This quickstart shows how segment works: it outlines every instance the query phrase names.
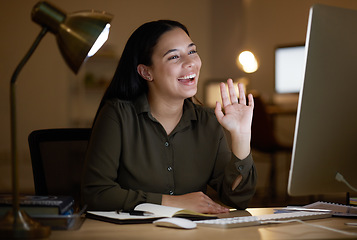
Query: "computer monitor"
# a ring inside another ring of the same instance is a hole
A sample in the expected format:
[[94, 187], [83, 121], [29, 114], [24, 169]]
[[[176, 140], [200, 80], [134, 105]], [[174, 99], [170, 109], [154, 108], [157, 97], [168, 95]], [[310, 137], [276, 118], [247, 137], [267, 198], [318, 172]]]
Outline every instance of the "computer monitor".
[[275, 50], [275, 93], [282, 94], [299, 93], [301, 88], [302, 82], [304, 75], [305, 53], [305, 44], [297, 44], [296, 45], [282, 46], [278, 46]]
[[357, 11], [323, 5], [314, 5], [310, 11], [306, 40], [307, 54], [304, 78], [299, 97], [291, 164], [288, 183], [288, 193], [293, 196], [354, 192], [344, 183], [336, 180], [336, 174], [340, 173], [351, 186], [356, 188], [357, 184]]

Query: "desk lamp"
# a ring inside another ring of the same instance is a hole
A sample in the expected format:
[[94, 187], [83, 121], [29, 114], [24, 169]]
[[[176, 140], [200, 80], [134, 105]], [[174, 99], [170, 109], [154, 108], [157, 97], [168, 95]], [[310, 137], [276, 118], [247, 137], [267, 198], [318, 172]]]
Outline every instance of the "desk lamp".
[[42, 29], [32, 46], [15, 70], [11, 79], [10, 90], [11, 125], [12, 185], [13, 208], [4, 217], [0, 222], [0, 239], [16, 239], [14, 238], [30, 239], [47, 238], [50, 234], [50, 228], [47, 226], [43, 226], [29, 217], [26, 212], [20, 210], [19, 198], [17, 145], [16, 134], [16, 108], [15, 85], [17, 77], [19, 73], [34, 51], [43, 37], [48, 32], [53, 33], [56, 37], [61, 53], [67, 64], [74, 73], [77, 73], [81, 65], [87, 57], [92, 56], [104, 43], [108, 37], [112, 15], [103, 12], [91, 11], [84, 11], [68, 14], [48, 2], [40, 1], [34, 7], [32, 11], [32, 20], [42, 26]]

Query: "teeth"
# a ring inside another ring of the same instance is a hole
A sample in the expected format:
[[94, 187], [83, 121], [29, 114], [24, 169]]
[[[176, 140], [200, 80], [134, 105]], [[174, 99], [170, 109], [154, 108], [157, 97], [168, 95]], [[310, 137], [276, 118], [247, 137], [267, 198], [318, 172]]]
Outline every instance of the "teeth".
[[180, 79], [191, 79], [196, 77], [196, 74], [193, 74], [179, 78]]

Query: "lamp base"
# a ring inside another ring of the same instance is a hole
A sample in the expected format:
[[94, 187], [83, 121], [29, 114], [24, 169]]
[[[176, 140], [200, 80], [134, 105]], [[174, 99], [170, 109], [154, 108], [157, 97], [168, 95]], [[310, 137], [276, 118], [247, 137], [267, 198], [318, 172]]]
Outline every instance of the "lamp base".
[[50, 236], [51, 230], [49, 226], [43, 226], [38, 222], [29, 217], [27, 213], [21, 210], [19, 210], [15, 213], [17, 217], [17, 223], [15, 223], [15, 217], [13, 210], [10, 210], [0, 221], [0, 239], [36, 239], [47, 238]]

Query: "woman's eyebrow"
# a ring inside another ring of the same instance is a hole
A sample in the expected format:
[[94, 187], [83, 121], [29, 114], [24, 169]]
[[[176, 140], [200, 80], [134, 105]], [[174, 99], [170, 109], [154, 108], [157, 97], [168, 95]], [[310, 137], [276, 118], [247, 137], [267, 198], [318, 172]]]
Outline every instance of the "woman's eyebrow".
[[196, 46], [195, 43], [192, 42], [192, 43], [187, 46], [190, 47]]
[[[167, 51], [163, 56], [163, 57], [172, 52], [178, 51], [178, 49], [171, 49]], [[188, 49], [189, 48], [193, 46], [197, 46], [193, 43], [191, 43], [188, 45]]]

